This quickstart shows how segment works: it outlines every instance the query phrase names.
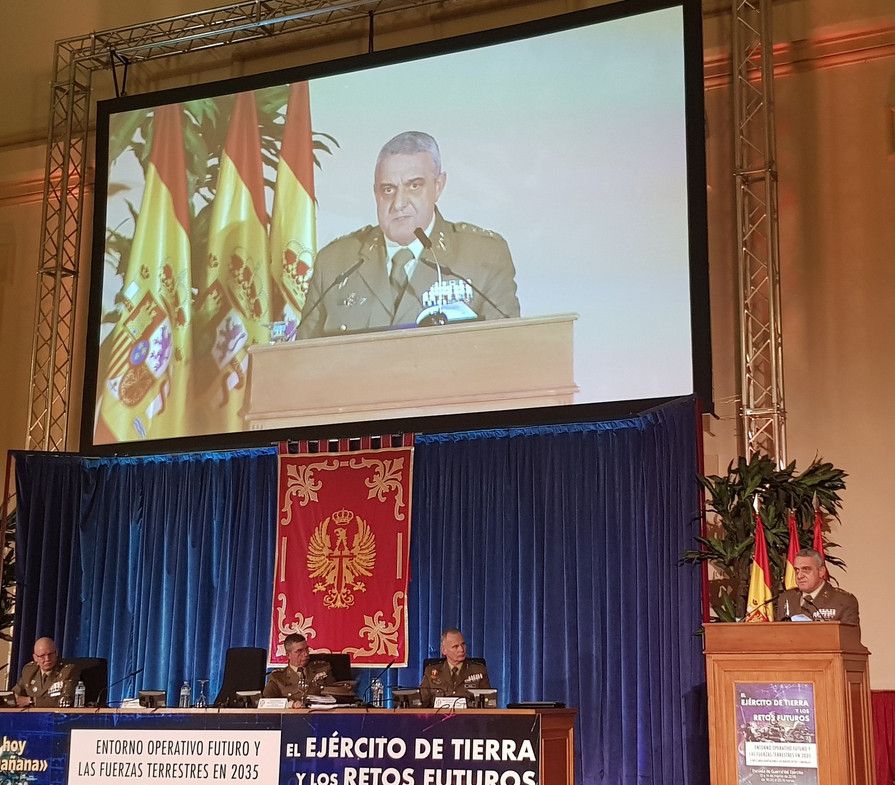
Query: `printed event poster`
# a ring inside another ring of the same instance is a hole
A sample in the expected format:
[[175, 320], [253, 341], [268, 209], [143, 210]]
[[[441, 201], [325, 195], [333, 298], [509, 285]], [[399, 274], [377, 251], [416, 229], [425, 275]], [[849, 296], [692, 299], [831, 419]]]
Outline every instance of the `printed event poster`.
[[129, 785], [375, 785], [538, 785], [540, 777], [541, 717], [532, 713], [474, 712], [394, 713], [387, 711], [254, 712], [186, 710], [168, 714], [149, 711], [84, 710], [62, 711], [27, 710], [0, 712], [0, 785], [84, 785], [98, 783]]
[[737, 714], [738, 785], [818, 785], [817, 746], [814, 691], [811, 683], [735, 683]]

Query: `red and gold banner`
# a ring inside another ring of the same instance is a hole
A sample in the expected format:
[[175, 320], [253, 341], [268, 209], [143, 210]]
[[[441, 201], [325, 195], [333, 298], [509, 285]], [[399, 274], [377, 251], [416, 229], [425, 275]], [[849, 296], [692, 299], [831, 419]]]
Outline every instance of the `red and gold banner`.
[[305, 635], [313, 651], [349, 653], [355, 667], [383, 667], [393, 662], [397, 665], [407, 664], [407, 603], [413, 447], [405, 447], [371, 450], [280, 456], [278, 489], [279, 511], [270, 657], [272, 663], [285, 662], [282, 640], [293, 631]]

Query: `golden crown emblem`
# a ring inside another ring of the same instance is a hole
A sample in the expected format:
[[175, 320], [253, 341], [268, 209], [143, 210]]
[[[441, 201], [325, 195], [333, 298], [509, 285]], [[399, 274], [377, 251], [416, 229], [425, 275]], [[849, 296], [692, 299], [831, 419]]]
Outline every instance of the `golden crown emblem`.
[[[328, 608], [334, 609], [351, 607], [355, 601], [354, 592], [366, 591], [366, 585], [360, 578], [372, 577], [376, 559], [375, 537], [367, 522], [347, 509], [341, 509], [324, 519], [315, 529], [308, 544], [307, 563], [309, 580], [314, 580], [313, 593], [326, 592], [323, 601]], [[349, 525], [356, 521], [356, 529], [350, 547], [348, 543]], [[334, 526], [335, 542], [333, 544], [329, 529], [330, 523]]]
[[351, 523], [352, 519], [354, 518], [354, 514], [350, 511], [346, 509], [341, 509], [332, 514], [332, 520], [335, 526], [346, 526]]

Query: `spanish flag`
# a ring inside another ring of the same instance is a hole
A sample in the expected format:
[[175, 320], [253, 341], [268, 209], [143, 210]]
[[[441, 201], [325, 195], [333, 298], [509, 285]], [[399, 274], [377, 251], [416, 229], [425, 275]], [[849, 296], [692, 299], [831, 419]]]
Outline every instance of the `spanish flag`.
[[143, 196], [119, 300], [121, 304], [120, 319], [101, 348], [99, 379], [103, 379], [94, 442], [111, 443], [126, 440], [175, 437], [188, 431], [188, 388], [191, 369], [191, 274], [190, 270], [189, 209], [180, 104], [155, 108], [150, 153]]
[[785, 568], [784, 581], [784, 588], [788, 590], [797, 588], [794, 563], [796, 555], [800, 549], [800, 544], [797, 527], [795, 514], [791, 511], [788, 518], [789, 536], [789, 543]]
[[824, 562], [822, 569], [824, 577], [828, 577], [825, 562], [825, 558], [823, 532], [823, 519], [821, 509], [815, 502], [815, 515], [813, 537], [813, 549], [819, 553]]
[[755, 539], [755, 550], [751, 569], [746, 616], [744, 621], [753, 622], [774, 621], [774, 610], [770, 601], [773, 595], [770, 583], [770, 570], [764, 530], [760, 515], [756, 514]]
[[209, 232], [208, 256], [196, 306], [196, 361], [199, 371], [198, 408], [204, 417], [197, 430], [200, 434], [244, 430], [244, 424], [241, 412], [248, 368], [248, 347], [269, 340], [271, 286], [261, 143], [254, 93], [246, 92], [237, 95], [220, 161], [219, 177], [212, 207]]
[[305, 301], [306, 291], [316, 252], [316, 208], [314, 186], [314, 159], [308, 82], [299, 82], [291, 85], [278, 167], [270, 233], [272, 278], [282, 293], [282, 310], [274, 317], [287, 323], [287, 337], [294, 337]]

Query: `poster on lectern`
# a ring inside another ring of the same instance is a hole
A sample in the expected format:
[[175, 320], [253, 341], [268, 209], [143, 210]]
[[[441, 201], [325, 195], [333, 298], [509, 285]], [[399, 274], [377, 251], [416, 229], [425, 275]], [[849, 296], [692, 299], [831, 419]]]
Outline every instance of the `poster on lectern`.
[[809, 683], [749, 683], [736, 683], [738, 785], [818, 785], [818, 772], [815, 702], [813, 685]]

